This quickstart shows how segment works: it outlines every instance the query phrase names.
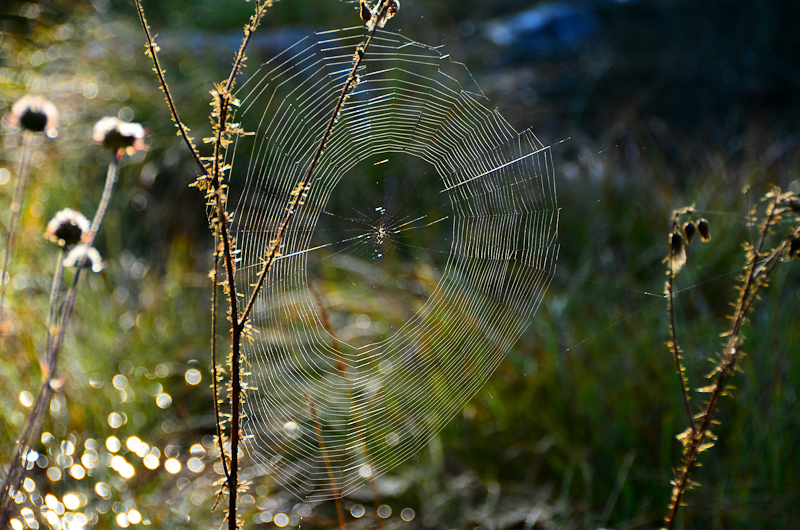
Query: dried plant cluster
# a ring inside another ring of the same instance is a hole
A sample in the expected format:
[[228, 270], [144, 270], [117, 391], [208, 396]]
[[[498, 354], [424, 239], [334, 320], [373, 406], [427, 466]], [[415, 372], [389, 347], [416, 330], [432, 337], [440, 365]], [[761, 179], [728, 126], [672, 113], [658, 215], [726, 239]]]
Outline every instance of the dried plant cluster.
[[686, 492], [696, 485], [689, 477], [698, 465], [699, 455], [714, 446], [717, 439], [711, 429], [717, 422], [714, 418], [721, 398], [729, 393], [731, 380], [744, 354], [742, 347], [744, 339], [743, 333], [749, 313], [761, 290], [766, 287], [778, 263], [800, 256], [800, 202], [795, 195], [775, 188], [762, 198], [763, 209], [756, 205], [749, 213], [747, 220], [750, 226], [757, 229], [756, 240], [744, 243], [745, 266], [738, 283], [738, 297], [728, 330], [721, 334], [724, 339], [723, 348], [714, 361], [714, 369], [708, 374], [709, 384], [697, 390], [709, 395], [699, 413], [692, 410], [689, 398], [689, 383], [686, 377], [674, 322], [674, 278], [687, 262], [685, 245], [691, 243], [696, 231], [704, 242], [710, 239], [710, 229], [708, 221], [698, 216], [693, 206], [673, 211], [672, 229], [669, 235], [669, 254], [665, 260], [668, 264], [666, 290], [670, 331], [669, 347], [674, 357], [689, 427], [677, 437], [683, 446], [682, 462], [675, 471], [672, 494], [664, 528], [670, 530], [675, 527], [677, 513]]
[[[371, 10], [362, 1], [360, 14], [365, 20], [369, 33], [365, 41], [357, 46], [353, 59], [353, 64], [309, 167], [287, 199], [286, 212], [264, 257], [261, 271], [250, 295], [242, 307], [235, 286], [237, 244], [230, 232], [231, 217], [227, 207], [225, 175], [228, 168], [223, 159], [225, 150], [236, 135], [248, 134], [229, 119], [237, 102], [232, 93], [237, 77], [246, 61], [246, 49], [264, 14], [272, 4], [271, 0], [255, 1], [255, 11], [245, 26], [242, 42], [235, 56], [230, 74], [224, 82], [216, 85], [211, 92], [212, 102], [211, 122], [214, 134], [203, 141], [212, 145], [213, 153], [210, 157], [201, 157], [188, 130], [180, 119], [158, 59], [158, 48], [150, 31], [141, 2], [137, 0], [136, 5], [147, 42], [147, 53], [151, 58], [173, 120], [197, 164], [201, 173], [193, 185], [205, 193], [216, 244], [215, 269], [210, 273], [216, 285], [222, 286], [227, 302], [227, 317], [230, 323], [231, 349], [225, 367], [216, 365], [216, 338], [212, 345], [218, 442], [224, 470], [220, 493], [228, 495], [227, 521], [229, 530], [238, 529], [240, 522], [237, 515], [238, 494], [246, 489], [247, 484], [239, 478], [241, 431], [241, 408], [247, 390], [242, 383], [242, 342], [250, 333], [249, 317], [266, 278], [276, 259], [281, 256], [282, 239], [293, 218], [296, 209], [307, 196], [315, 170], [347, 99], [358, 80], [356, 73], [364, 58], [377, 29], [385, 26], [387, 20], [397, 12], [400, 3], [395, 0], [380, 0]], [[227, 381], [229, 413], [222, 414], [218, 407], [227, 405], [218, 392], [218, 385], [227, 372]], [[215, 288], [212, 300], [212, 326], [216, 329], [217, 313], [217, 299]], [[336, 499], [340, 525], [344, 525], [340, 499]], [[220, 276], [220, 261], [225, 274]]]
[[[57, 375], [59, 356], [76, 300], [77, 290], [82, 271], [88, 264], [94, 272], [100, 272], [104, 267], [100, 253], [93, 246], [98, 232], [106, 215], [119, 174], [119, 161], [124, 155], [147, 149], [143, 141], [145, 131], [140, 124], [123, 122], [116, 117], [104, 117], [95, 125], [93, 137], [95, 143], [112, 151], [104, 188], [94, 216], [91, 222], [81, 213], [69, 208], [61, 209], [48, 223], [43, 237], [59, 247], [51, 291], [45, 341], [45, 350], [40, 359], [42, 370], [41, 384], [31, 405], [31, 409], [0, 490], [0, 529], [9, 523], [12, 507], [26, 474], [29, 453], [41, 433], [43, 422], [53, 394], [62, 388], [65, 379]], [[6, 275], [12, 259], [17, 225], [27, 176], [31, 134], [45, 132], [49, 138], [57, 138], [57, 109], [52, 103], [38, 96], [27, 96], [17, 101], [6, 120], [13, 126], [20, 128], [23, 136], [21, 144], [22, 154], [12, 206], [2, 274]], [[0, 338], [10, 329], [3, 309], [7, 282], [0, 281]], [[71, 284], [64, 290], [64, 269], [74, 269]]]

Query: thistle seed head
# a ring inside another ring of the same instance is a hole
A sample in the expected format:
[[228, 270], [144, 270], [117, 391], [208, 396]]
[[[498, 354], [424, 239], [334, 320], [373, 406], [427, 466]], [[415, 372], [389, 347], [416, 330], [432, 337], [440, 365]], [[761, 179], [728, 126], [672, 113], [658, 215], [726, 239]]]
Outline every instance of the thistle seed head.
[[58, 113], [57, 109], [53, 103], [39, 96], [25, 96], [15, 102], [7, 118], [8, 124], [33, 132], [45, 132], [48, 137], [53, 138], [57, 137], [57, 129]]
[[96, 123], [93, 129], [93, 138], [96, 142], [120, 155], [122, 153], [130, 155], [137, 151], [146, 150], [149, 148], [142, 142], [146, 131], [139, 123], [133, 123], [125, 122], [115, 117], [108, 116], [101, 119]]
[[85, 265], [91, 265], [92, 271], [96, 273], [102, 271], [104, 267], [104, 264], [98, 251], [94, 248], [82, 243], [71, 249], [64, 260], [63, 265], [66, 267], [77, 267], [85, 257], [86, 259]]
[[67, 208], [56, 213], [54, 217], [49, 221], [45, 234], [45, 238], [55, 243], [64, 248], [68, 248], [79, 243], [90, 228], [90, 224], [86, 217], [80, 213], [71, 209]]

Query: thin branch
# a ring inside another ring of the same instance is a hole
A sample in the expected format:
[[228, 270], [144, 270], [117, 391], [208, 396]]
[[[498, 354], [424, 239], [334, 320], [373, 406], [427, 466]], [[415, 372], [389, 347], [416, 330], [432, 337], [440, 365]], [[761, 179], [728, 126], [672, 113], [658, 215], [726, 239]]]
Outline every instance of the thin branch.
[[[349, 94], [351, 88], [356, 81], [356, 74], [378, 28], [376, 23], [370, 32], [366, 42], [358, 47], [355, 61], [346, 81], [343, 86], [338, 100], [313, 158], [305, 175], [292, 193], [292, 197], [288, 203], [285, 216], [279, 226], [275, 237], [271, 242], [265, 259], [263, 268], [240, 318], [239, 324], [243, 325], [253, 308], [258, 294], [275, 260], [279, 255], [282, 239], [292, 219], [297, 207], [304, 199], [315, 170], [335, 125], [340, 111]], [[377, 20], [384, 19], [393, 0], [381, 0], [380, 4], [376, 9]]]
[[219, 407], [220, 403], [218, 385], [217, 344], [218, 286], [219, 262], [219, 254], [217, 250], [219, 242], [219, 232], [215, 229], [215, 235], [214, 268], [212, 272], [211, 323], [211, 331], [212, 335], [211, 340], [213, 391], [216, 430], [220, 456], [226, 481], [230, 478], [224, 446], [221, 420]]
[[258, 27], [268, 7], [272, 6], [272, 0], [257, 3], [255, 12], [251, 17], [244, 29], [244, 37], [239, 49], [235, 57], [233, 66], [230, 74], [226, 82], [225, 87], [226, 93], [232, 89], [235, 82], [236, 75], [240, 72], [246, 58], [245, 52], [248, 45], [253, 34]]
[[154, 70], [159, 80], [161, 88], [165, 95], [166, 101], [170, 111], [171, 117], [197, 165], [200, 170], [207, 176], [209, 171], [203, 162], [192, 139], [188, 134], [189, 130], [180, 119], [165, 78], [164, 71], [159, 63], [157, 54], [159, 48], [151, 34], [149, 26], [146, 20], [144, 10], [140, 0], [135, 0], [137, 11], [147, 42], [148, 54], [152, 59], [154, 66]]
[[684, 368], [681, 362], [681, 357], [679, 345], [677, 338], [674, 316], [674, 279], [673, 260], [668, 258], [667, 302], [671, 340], [671, 348], [676, 366], [676, 370], [679, 380], [684, 406], [691, 429], [693, 435], [696, 435], [696, 428], [694, 419], [689, 401], [689, 396], [687, 390], [687, 383], [684, 374]]
[[766, 259], [760, 259], [766, 239], [777, 216], [778, 208], [778, 199], [772, 197], [767, 218], [763, 225], [757, 247], [753, 249], [749, 256], [748, 270], [729, 332], [722, 358], [716, 369], [717, 376], [705, 408], [700, 418], [698, 431], [690, 438], [680, 476], [674, 483], [673, 493], [665, 523], [665, 529], [670, 530], [674, 528], [681, 499], [689, 484], [689, 477], [696, 463], [697, 458], [704, 447], [704, 443], [715, 414], [720, 398], [724, 395], [727, 384], [732, 375], [738, 359], [742, 327], [746, 320], [746, 316], [753, 302], [757, 297], [759, 289], [766, 284], [766, 279], [784, 254], [792, 238], [800, 236], [800, 227], [796, 228], [791, 235], [771, 251]]
[[[309, 281], [308, 287], [317, 302], [323, 327], [332, 338], [332, 346], [336, 354], [336, 364], [339, 371], [345, 384], [354, 424], [358, 433], [360, 446], [364, 455], [365, 463], [369, 466], [371, 474], [375, 472], [372, 463], [359, 410], [355, 403], [353, 388], [344, 361], [337, 339], [331, 326], [327, 311], [323, 303], [321, 298]], [[376, 510], [376, 516], [380, 503], [380, 497], [373, 479], [369, 481], [373, 499], [373, 503]], [[383, 530], [383, 523], [381, 518], [377, 515], [378, 529]]]
[[[0, 487], [0, 528], [6, 528], [10, 515], [12, 497], [10, 491], [19, 491], [25, 472], [25, 462], [30, 449], [31, 442], [41, 429], [42, 424], [52, 390], [51, 381], [55, 366], [49, 362], [43, 366], [42, 382], [33, 404], [31, 414], [28, 419], [19, 440], [5, 479]], [[57, 314], [58, 300], [62, 285], [63, 275], [63, 264], [67, 249], [62, 248], [58, 254], [50, 298], [48, 325], [46, 332], [47, 351], [50, 351], [53, 338], [52, 332], [56, 330], [58, 323]]]

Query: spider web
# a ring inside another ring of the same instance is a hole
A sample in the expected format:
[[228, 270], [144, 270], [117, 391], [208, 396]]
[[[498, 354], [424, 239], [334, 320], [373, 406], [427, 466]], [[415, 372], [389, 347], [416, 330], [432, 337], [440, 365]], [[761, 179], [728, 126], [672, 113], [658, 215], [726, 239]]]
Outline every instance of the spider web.
[[[419, 450], [478, 391], [526, 327], [556, 270], [558, 213], [551, 152], [529, 130], [518, 134], [499, 114], [484, 107], [486, 99], [464, 66], [435, 49], [394, 33], [378, 31], [362, 64], [359, 82], [345, 104], [316, 169], [307, 194], [282, 240], [281, 257], [274, 264], [252, 314], [253, 340], [243, 346], [246, 358], [245, 445], [260, 474], [266, 474], [301, 498], [322, 500], [344, 495], [392, 469]], [[236, 279], [237, 289], [247, 300], [262, 266], [265, 253], [285, 213], [287, 201], [310, 164], [353, 63], [353, 52], [365, 37], [362, 27], [310, 35], [258, 68], [239, 89], [237, 119], [250, 135], [238, 137], [228, 152], [231, 204], [235, 204], [232, 228], [240, 253]]]

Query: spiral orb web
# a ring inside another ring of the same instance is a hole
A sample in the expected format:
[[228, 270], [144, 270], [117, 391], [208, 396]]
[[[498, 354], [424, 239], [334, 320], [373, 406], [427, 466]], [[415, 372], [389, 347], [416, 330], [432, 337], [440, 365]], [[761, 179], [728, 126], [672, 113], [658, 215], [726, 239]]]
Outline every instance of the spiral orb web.
[[[253, 338], [243, 346], [246, 359], [245, 444], [259, 474], [267, 475], [301, 498], [324, 499], [344, 495], [398, 465], [424, 445], [477, 392], [525, 328], [540, 303], [555, 270], [558, 217], [551, 153], [529, 130], [518, 134], [501, 116], [483, 106], [486, 100], [463, 66], [437, 50], [394, 33], [378, 31], [359, 70], [360, 81], [342, 109], [302, 203], [281, 242], [282, 257], [274, 263], [252, 313]], [[234, 233], [240, 251], [236, 282], [238, 291], [249, 298], [270, 241], [274, 239], [289, 198], [309, 166], [351, 68], [355, 47], [366, 39], [361, 27], [310, 35], [260, 67], [240, 86], [237, 120], [250, 135], [239, 136], [227, 152]]]

